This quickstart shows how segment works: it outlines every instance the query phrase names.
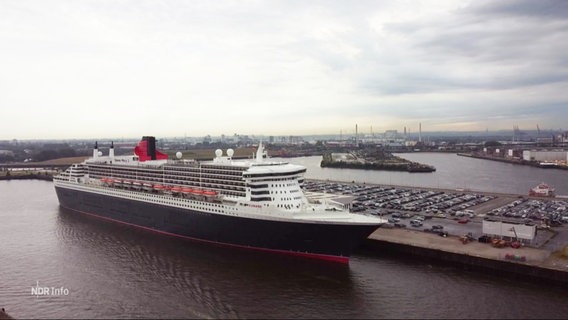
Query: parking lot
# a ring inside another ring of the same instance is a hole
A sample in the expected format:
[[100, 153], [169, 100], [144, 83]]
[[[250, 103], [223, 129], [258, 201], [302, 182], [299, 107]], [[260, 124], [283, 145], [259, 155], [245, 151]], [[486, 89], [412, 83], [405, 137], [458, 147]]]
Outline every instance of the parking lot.
[[[443, 218], [454, 213], [468, 209], [493, 200], [495, 196], [476, 193], [467, 193], [459, 192], [451, 193], [440, 190], [415, 189], [387, 186], [362, 185], [324, 182], [306, 181], [304, 187], [306, 191], [315, 192], [331, 193], [354, 196], [355, 199], [352, 204], [352, 211], [379, 215], [391, 213], [395, 211], [403, 211], [409, 213], [414, 212]], [[466, 212], [475, 212], [473, 209]]]
[[406, 228], [428, 232], [461, 236], [469, 233], [474, 239], [478, 239], [482, 234], [482, 220], [488, 218], [499, 219], [526, 224], [535, 224], [538, 229], [536, 238], [532, 241], [531, 246], [546, 248], [552, 251], [559, 249], [568, 243], [568, 201], [563, 199], [533, 198], [522, 195], [506, 195], [490, 194], [462, 191], [402, 187], [306, 180], [303, 188], [309, 193], [325, 193], [352, 196], [351, 211], [363, 214], [381, 216], [389, 221], [384, 228]]

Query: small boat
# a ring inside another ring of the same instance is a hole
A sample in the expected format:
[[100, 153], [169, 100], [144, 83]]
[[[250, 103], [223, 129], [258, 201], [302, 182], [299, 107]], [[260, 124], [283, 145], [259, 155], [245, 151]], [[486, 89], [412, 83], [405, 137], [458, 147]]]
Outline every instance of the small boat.
[[554, 197], [555, 195], [555, 189], [551, 187], [547, 184], [543, 182], [531, 189], [528, 194], [529, 196], [548, 197]]

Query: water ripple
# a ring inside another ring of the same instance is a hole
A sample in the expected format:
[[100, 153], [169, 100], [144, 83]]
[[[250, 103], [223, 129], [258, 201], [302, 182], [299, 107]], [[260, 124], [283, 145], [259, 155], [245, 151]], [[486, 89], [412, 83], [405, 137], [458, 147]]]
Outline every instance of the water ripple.
[[[9, 184], [0, 182], [0, 201], [4, 201], [0, 217], [0, 239], [3, 262], [0, 266], [1, 287], [0, 301], [15, 318], [301, 318], [563, 318], [568, 312], [566, 301], [568, 293], [563, 290], [464, 270], [439, 264], [401, 257], [390, 257], [377, 253], [356, 254], [348, 266], [257, 252], [212, 246], [160, 235], [63, 210], [58, 207], [51, 184], [28, 182]], [[37, 285], [67, 289], [70, 294], [62, 296], [34, 296], [30, 289]]]

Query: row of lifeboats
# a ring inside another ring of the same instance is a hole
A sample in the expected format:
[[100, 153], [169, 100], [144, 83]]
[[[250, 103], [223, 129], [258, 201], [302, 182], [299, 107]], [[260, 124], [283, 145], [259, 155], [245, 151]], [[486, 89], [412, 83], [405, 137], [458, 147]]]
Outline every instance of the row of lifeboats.
[[206, 196], [210, 197], [213, 196], [217, 196], [217, 192], [212, 190], [208, 190], [195, 187], [191, 188], [187, 186], [178, 186], [158, 184], [154, 184], [147, 182], [143, 182], [123, 179], [101, 178], [101, 182], [106, 186], [119, 187], [130, 189], [131, 188], [136, 190], [155, 191], [159, 193], [170, 193], [178, 195], [193, 195]]

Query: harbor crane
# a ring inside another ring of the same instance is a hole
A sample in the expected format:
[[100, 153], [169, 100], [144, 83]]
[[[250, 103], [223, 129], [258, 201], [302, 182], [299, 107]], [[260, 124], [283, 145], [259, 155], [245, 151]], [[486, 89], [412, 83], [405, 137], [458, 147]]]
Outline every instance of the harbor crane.
[[518, 236], [516, 232], [515, 228], [514, 226], [510, 228], [509, 231], [513, 231], [515, 236], [514, 241], [511, 242], [511, 247], [516, 249], [520, 247], [521, 245], [521, 244], [518, 240]]

